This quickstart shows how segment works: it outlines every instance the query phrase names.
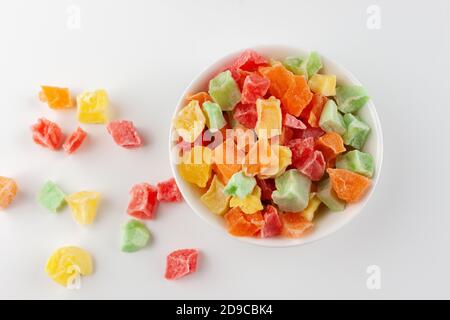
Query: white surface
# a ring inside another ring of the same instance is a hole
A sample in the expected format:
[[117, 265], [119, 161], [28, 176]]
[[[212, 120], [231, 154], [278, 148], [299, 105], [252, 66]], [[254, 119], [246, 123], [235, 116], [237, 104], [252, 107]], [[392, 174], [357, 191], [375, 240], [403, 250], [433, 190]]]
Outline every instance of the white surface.
[[[314, 220], [314, 230], [300, 238], [275, 237], [269, 238], [245, 237], [234, 237], [237, 239], [247, 243], [271, 247], [288, 247], [305, 244], [322, 239], [340, 229], [356, 217], [362, 211], [374, 192], [380, 176], [383, 156], [383, 140], [381, 126], [373, 101], [371, 100], [358, 111], [358, 115], [371, 127], [371, 132], [362, 151], [370, 153], [374, 159], [375, 173], [373, 177], [370, 190], [366, 193], [365, 197], [356, 203], [346, 205], [345, 212], [335, 214], [326, 211]], [[226, 229], [226, 224], [222, 216], [215, 215], [201, 202], [200, 197], [204, 191], [190, 183], [183, 180], [177, 169], [179, 151], [176, 147], [178, 136], [172, 126], [170, 141], [172, 171], [185, 200], [200, 217], [223, 233], [231, 236]], [[186, 89], [180, 98], [175, 111], [173, 117], [186, 105], [186, 97], [193, 93], [207, 90], [209, 81], [219, 72], [231, 65], [242, 51], [238, 50], [219, 59], [196, 76]], [[309, 50], [283, 45], [264, 45], [251, 48], [266, 57], [280, 61], [289, 56], [307, 56]], [[324, 74], [334, 74], [338, 80], [338, 85], [362, 85], [350, 72], [328, 57], [321, 55], [323, 66], [320, 72]]]
[[[448, 251], [450, 216], [447, 204], [449, 173], [444, 166], [450, 154], [447, 142], [449, 112], [447, 104], [449, 60], [450, 5], [446, 0], [415, 3], [409, 1], [193, 1], [2, 1], [0, 13], [0, 33], [2, 40], [0, 83], [2, 91], [0, 126], [0, 174], [16, 177], [22, 192], [8, 211], [0, 213], [0, 298], [393, 298], [450, 298], [448, 287], [450, 262]], [[247, 245], [224, 236], [198, 218], [186, 205], [161, 205], [157, 219], [147, 223], [155, 238], [153, 245], [142, 252], [127, 255], [118, 250], [120, 224], [127, 220], [124, 210], [128, 200], [128, 190], [133, 183], [144, 181], [154, 183], [169, 176], [167, 137], [172, 110], [185, 87], [202, 68], [228, 52], [245, 47], [265, 43], [282, 43], [316, 50], [344, 65], [368, 88], [381, 118], [384, 136], [384, 155], [382, 176], [373, 198], [358, 218], [335, 234], [311, 245], [282, 249], [273, 249]], [[126, 151], [114, 145], [103, 126], [83, 126], [89, 133], [89, 141], [72, 157], [46, 150], [32, 144], [29, 127], [40, 115], [58, 121], [67, 133], [77, 127], [73, 112], [53, 112], [37, 101], [38, 84], [67, 85], [75, 90], [105, 88], [110, 94], [117, 117], [134, 120], [147, 141], [145, 149]], [[89, 227], [76, 226], [67, 210], [54, 216], [38, 207], [34, 199], [38, 189], [47, 178], [52, 178], [68, 192], [89, 188], [103, 192], [104, 200], [95, 224]], [[96, 274], [83, 280], [81, 291], [68, 291], [49, 280], [43, 271], [46, 259], [55, 248], [66, 244], [80, 245], [92, 252], [96, 263]], [[163, 280], [165, 257], [173, 248], [198, 247], [203, 252], [198, 273], [177, 282]], [[381, 30], [369, 30], [366, 26], [366, 8], [372, 4], [378, 4], [383, 12]], [[381, 269], [381, 290], [367, 290], [366, 267], [377, 264]], [[71, 30], [66, 27], [68, 5], [78, 5], [81, 10], [81, 30]]]

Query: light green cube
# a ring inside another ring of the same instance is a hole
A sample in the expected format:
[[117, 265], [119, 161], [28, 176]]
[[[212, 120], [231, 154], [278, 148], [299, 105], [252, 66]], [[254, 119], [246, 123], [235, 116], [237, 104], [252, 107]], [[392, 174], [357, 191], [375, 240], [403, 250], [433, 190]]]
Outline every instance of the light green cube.
[[321, 115], [319, 122], [319, 126], [326, 132], [335, 132], [343, 136], [346, 130], [342, 115], [338, 111], [336, 103], [331, 99], [329, 99], [324, 106]]
[[66, 203], [65, 197], [66, 197], [65, 193], [52, 181], [47, 181], [41, 189], [38, 194], [37, 199], [40, 205], [52, 212], [56, 213], [64, 207]]
[[224, 194], [241, 198], [244, 198], [251, 193], [256, 185], [256, 179], [251, 176], [247, 176], [241, 171], [234, 174], [230, 179], [224, 189]]
[[314, 51], [309, 54], [306, 64], [306, 68], [308, 76], [308, 78], [310, 78], [319, 71], [322, 67], [323, 66], [322, 63], [321, 59], [318, 53]]
[[336, 87], [336, 96], [335, 96], [338, 107], [339, 110], [344, 113], [353, 113], [357, 111], [366, 104], [369, 99], [367, 92], [362, 86], [352, 85], [344, 85]]
[[369, 178], [373, 177], [374, 169], [374, 162], [373, 158], [371, 154], [362, 152], [358, 150], [353, 150], [337, 157], [336, 166], [337, 168], [344, 169], [363, 175]]
[[122, 226], [122, 238], [121, 251], [126, 252], [134, 252], [146, 247], [149, 242], [151, 235], [148, 229], [145, 224], [135, 219], [132, 219]]
[[211, 102], [207, 101], [203, 103], [202, 107], [206, 114], [206, 124], [210, 131], [212, 132], [216, 132], [222, 128], [226, 125], [226, 120], [225, 120], [223, 115], [222, 110], [218, 104]]
[[357, 117], [352, 114], [348, 113], [343, 116], [346, 127], [346, 131], [344, 135], [343, 134], [343, 139], [345, 144], [353, 147], [356, 149], [362, 149], [366, 141], [371, 129], [367, 124]]
[[284, 67], [293, 73], [297, 75], [302, 75], [307, 77], [307, 72], [305, 63], [302, 62], [305, 60], [300, 57], [296, 56], [291, 56], [284, 59], [283, 63]]
[[319, 183], [318, 188], [317, 196], [330, 210], [335, 211], [341, 211], [345, 209], [345, 202], [337, 197], [337, 196], [332, 188], [331, 182], [329, 178], [325, 180], [324, 180]]
[[312, 52], [305, 58], [297, 56], [291, 56], [284, 59], [283, 64], [286, 68], [292, 72], [297, 75], [303, 75], [307, 79], [311, 77], [319, 71], [322, 67], [322, 63], [320, 57], [317, 52]]
[[209, 94], [215, 102], [219, 104], [219, 105], [223, 111], [232, 111], [241, 98], [241, 93], [238, 86], [236, 82], [233, 78], [231, 72], [228, 70], [219, 74], [209, 82]]
[[272, 198], [275, 204], [277, 204], [281, 211], [292, 212], [299, 212], [303, 210], [307, 207], [309, 201], [310, 195], [311, 180], [295, 169], [291, 169], [286, 171], [280, 176], [275, 179], [276, 190], [272, 194]]

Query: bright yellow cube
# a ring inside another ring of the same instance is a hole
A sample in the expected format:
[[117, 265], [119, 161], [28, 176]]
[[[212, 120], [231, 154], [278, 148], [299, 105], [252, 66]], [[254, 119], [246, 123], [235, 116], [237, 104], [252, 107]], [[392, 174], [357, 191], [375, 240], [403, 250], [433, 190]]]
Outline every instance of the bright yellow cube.
[[82, 275], [84, 276], [92, 274], [93, 270], [93, 262], [90, 254], [84, 249], [72, 246], [68, 246], [66, 247], [62, 247], [53, 252], [47, 262], [45, 269], [46, 273], [57, 283], [63, 286], [68, 286], [75, 281], [75, 277]]
[[102, 124], [107, 123], [109, 118], [109, 101], [108, 96], [106, 91], [102, 89], [91, 92], [84, 92], [77, 96], [77, 116], [79, 121], [83, 123], [87, 123]]
[[234, 208], [235, 207], [240, 207], [240, 208], [244, 213], [248, 214], [252, 214], [263, 209], [263, 206], [261, 202], [261, 190], [259, 186], [256, 186], [250, 194], [243, 198], [235, 197], [233, 196], [230, 200], [230, 207]]
[[336, 93], [336, 76], [334, 75], [329, 75], [315, 74], [309, 79], [308, 84], [311, 90], [315, 93], [320, 94], [324, 96], [334, 96]]
[[204, 114], [201, 109], [197, 100], [192, 100], [189, 104], [182, 108], [175, 117], [173, 121], [173, 125], [178, 134], [182, 137], [185, 142], [193, 143], [196, 139], [202, 132], [204, 128], [206, 123], [206, 119]]
[[301, 213], [303, 217], [309, 221], [312, 221], [314, 218], [315, 213], [320, 205], [321, 203], [320, 199], [313, 193], [311, 193], [310, 199], [308, 205]]
[[65, 198], [72, 212], [72, 216], [77, 223], [81, 225], [86, 225], [91, 224], [95, 218], [97, 213], [97, 209], [100, 201], [101, 196], [99, 192], [91, 191], [81, 191], [67, 196]]
[[274, 97], [270, 97], [269, 99], [258, 99], [256, 103], [257, 111], [257, 122], [255, 128], [255, 130], [259, 138], [270, 138], [281, 134], [282, 120], [282, 115], [280, 105], [280, 101]]
[[184, 180], [188, 182], [196, 185], [201, 188], [205, 188], [211, 176], [212, 170], [212, 150], [206, 147], [200, 146], [194, 146], [190, 151], [184, 154], [178, 167], [179, 172], [181, 176]]
[[215, 174], [207, 192], [202, 195], [200, 199], [210, 211], [218, 215], [222, 215], [229, 210], [229, 203], [231, 196], [224, 195], [224, 190], [225, 186], [220, 182], [220, 180]]

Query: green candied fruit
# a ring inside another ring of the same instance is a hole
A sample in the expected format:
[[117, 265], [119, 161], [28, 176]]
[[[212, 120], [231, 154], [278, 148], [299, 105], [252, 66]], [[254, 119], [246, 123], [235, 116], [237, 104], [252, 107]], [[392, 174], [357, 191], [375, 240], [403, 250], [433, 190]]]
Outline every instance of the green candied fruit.
[[291, 56], [284, 59], [283, 63], [284, 67], [293, 73], [297, 75], [300, 75], [307, 76], [307, 71], [305, 67], [305, 64], [302, 63], [303, 59], [300, 57], [295, 56]]
[[237, 84], [233, 78], [231, 72], [228, 70], [218, 74], [215, 78], [211, 79], [209, 83], [209, 94], [215, 102], [219, 104], [219, 105], [223, 111], [232, 111], [241, 98], [241, 93]]
[[335, 211], [341, 211], [345, 209], [345, 202], [338, 198], [333, 189], [332, 188], [331, 182], [329, 178], [325, 180], [324, 180], [319, 183], [318, 188], [317, 196], [330, 210]]
[[311, 52], [307, 60], [306, 67], [308, 78], [312, 77], [315, 74], [323, 67], [322, 62], [320, 57], [318, 53], [316, 52]]
[[345, 144], [353, 147], [356, 149], [362, 149], [366, 141], [371, 129], [367, 124], [357, 117], [350, 113], [346, 113], [343, 118], [346, 126], [346, 131], [344, 135], [343, 134], [343, 139]]
[[322, 63], [319, 54], [316, 52], [312, 52], [305, 58], [297, 56], [291, 56], [284, 59], [283, 64], [286, 68], [292, 72], [297, 75], [304, 75], [307, 79], [311, 77], [319, 71], [322, 67]]
[[66, 196], [64, 192], [52, 181], [47, 181], [41, 189], [38, 194], [37, 198], [39, 203], [45, 208], [54, 213], [56, 213], [65, 206], [66, 202], [65, 198]]
[[151, 234], [147, 227], [142, 222], [132, 219], [122, 226], [122, 238], [121, 251], [126, 252], [134, 252], [139, 250], [145, 247], [149, 242]]
[[373, 158], [371, 154], [362, 152], [358, 150], [353, 150], [337, 157], [336, 168], [349, 170], [354, 172], [365, 176], [369, 178], [373, 177], [374, 171], [374, 162]]
[[303, 210], [307, 207], [309, 201], [310, 195], [311, 180], [295, 169], [291, 169], [286, 171], [281, 175], [275, 179], [276, 190], [272, 194], [272, 198], [275, 204], [277, 204], [281, 211], [292, 212], [299, 212]]
[[209, 129], [211, 132], [215, 132], [219, 130], [225, 126], [226, 122], [223, 115], [222, 110], [218, 104], [211, 102], [207, 101], [203, 103], [202, 107], [206, 114], [206, 124]]
[[336, 96], [335, 96], [338, 107], [339, 110], [344, 113], [352, 113], [357, 111], [366, 104], [369, 99], [366, 89], [364, 87], [356, 85], [344, 85], [336, 87]]
[[320, 128], [327, 132], [335, 132], [343, 136], [346, 130], [342, 115], [338, 111], [336, 104], [333, 100], [329, 99], [326, 103], [322, 111], [319, 123]]
[[256, 179], [253, 177], [247, 176], [241, 171], [234, 174], [230, 179], [224, 189], [224, 194], [241, 198], [244, 198], [251, 193], [256, 185]]

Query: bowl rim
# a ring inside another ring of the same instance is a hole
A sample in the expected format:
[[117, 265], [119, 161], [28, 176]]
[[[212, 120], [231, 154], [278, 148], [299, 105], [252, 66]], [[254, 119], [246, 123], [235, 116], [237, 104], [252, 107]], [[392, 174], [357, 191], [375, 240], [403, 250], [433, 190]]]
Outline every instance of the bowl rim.
[[[369, 104], [369, 111], [373, 120], [373, 124], [376, 128], [377, 160], [377, 166], [370, 190], [358, 204], [359, 206], [357, 213], [350, 218], [341, 223], [337, 223], [328, 229], [326, 233], [320, 236], [303, 240], [303, 238], [282, 238], [286, 241], [270, 242], [270, 243], [261, 238], [251, 237], [239, 237], [231, 235], [222, 227], [208, 219], [200, 212], [199, 212], [181, 187], [179, 188], [184, 200], [197, 216], [215, 229], [220, 229], [222, 234], [227, 238], [231, 238], [243, 243], [270, 248], [287, 248], [310, 244], [328, 237], [354, 220], [363, 210], [372, 196], [378, 184], [382, 168], [383, 160], [383, 134], [380, 120], [372, 97], [370, 97]], [[243, 51], [248, 49], [256, 51], [260, 50], [264, 51], [269, 50], [278, 50], [307, 53], [312, 51], [295, 46], [282, 44], [266, 44], [264, 45], [257, 45], [239, 49], [222, 56], [212, 62], [202, 69], [190, 82], [182, 93], [176, 104], [170, 121], [169, 134], [169, 157], [170, 167], [174, 178], [178, 186], [180, 186], [184, 183], [178, 173], [172, 152], [173, 144], [172, 135], [173, 127], [172, 122], [192, 87], [199, 82], [203, 75], [215, 67], [220, 71], [219, 63], [237, 56]], [[337, 67], [350, 80], [352, 84], [359, 85], [363, 85], [348, 69], [320, 52], [322, 60]]]

